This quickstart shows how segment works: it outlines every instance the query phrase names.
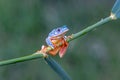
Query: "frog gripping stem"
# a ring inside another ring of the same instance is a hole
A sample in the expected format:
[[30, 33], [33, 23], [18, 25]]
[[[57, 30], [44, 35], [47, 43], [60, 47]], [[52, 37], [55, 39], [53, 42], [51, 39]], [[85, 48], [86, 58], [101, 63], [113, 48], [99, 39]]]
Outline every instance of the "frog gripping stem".
[[102, 25], [113, 20], [116, 20], [120, 18], [120, 0], [116, 0], [116, 1], [111, 11], [111, 15], [101, 20], [90, 26], [89, 26], [82, 30], [76, 33], [71, 35], [69, 39], [68, 36], [66, 39], [64, 38], [66, 33], [69, 29], [65, 26], [60, 27], [52, 30], [49, 34], [46, 40], [47, 46], [43, 46], [40, 51], [38, 51], [30, 55], [22, 57], [6, 60], [0, 62], [0, 66], [9, 65], [9, 64], [13, 64], [17, 63], [31, 60], [35, 59], [44, 58], [45, 60], [57, 74], [59, 74], [60, 77], [64, 80], [71, 80], [69, 76], [60, 66], [61, 65], [57, 64], [56, 60], [55, 62], [49, 55], [46, 54], [49, 53], [51, 55], [55, 56], [59, 51], [59, 56], [62, 57], [63, 57], [66, 51], [68, 46], [68, 42], [69, 42], [83, 36], [89, 32]]
[[68, 42], [66, 40], [65, 35], [68, 30], [69, 30], [65, 24], [64, 26], [54, 29], [51, 31], [46, 39], [46, 42], [48, 46], [52, 48], [52, 50], [48, 51], [48, 53], [54, 56], [59, 52], [59, 55], [61, 59], [64, 55], [66, 51], [68, 46]]

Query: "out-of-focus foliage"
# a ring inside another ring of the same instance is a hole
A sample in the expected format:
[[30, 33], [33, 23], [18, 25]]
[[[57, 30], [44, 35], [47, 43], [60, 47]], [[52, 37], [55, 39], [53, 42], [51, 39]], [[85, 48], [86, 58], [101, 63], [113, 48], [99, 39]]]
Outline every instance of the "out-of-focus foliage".
[[[19, 57], [26, 55], [32, 54], [40, 48], [42, 44], [45, 44], [45, 39], [50, 31], [54, 28], [64, 25], [68, 25], [70, 29], [69, 34], [75, 33], [83, 29], [87, 26], [92, 24], [105, 17], [109, 16], [112, 7], [115, 1], [116, 0], [0, 0], [0, 60], [4, 60]], [[83, 37], [78, 39], [71, 42], [67, 52], [65, 56], [61, 59], [57, 56], [55, 58], [58, 62], [70, 75], [73, 79], [74, 80], [119, 80], [120, 78], [119, 74], [120, 74], [120, 39], [120, 35], [119, 37], [120, 31], [120, 20], [116, 20], [118, 21], [109, 22], [108, 24], [101, 26], [104, 28], [100, 28], [90, 33]], [[26, 62], [19, 63], [2, 67], [0, 67], [0, 80], [60, 80], [60, 79], [56, 73], [46, 64], [44, 60], [40, 59], [36, 60], [34, 60]]]

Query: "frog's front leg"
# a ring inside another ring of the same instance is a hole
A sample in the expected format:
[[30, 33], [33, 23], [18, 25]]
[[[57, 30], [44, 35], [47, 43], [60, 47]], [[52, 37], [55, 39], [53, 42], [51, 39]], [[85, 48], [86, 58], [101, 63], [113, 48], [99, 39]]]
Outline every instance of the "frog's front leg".
[[50, 37], [47, 37], [46, 40], [47, 45], [53, 48], [54, 50], [54, 45], [53, 45]]

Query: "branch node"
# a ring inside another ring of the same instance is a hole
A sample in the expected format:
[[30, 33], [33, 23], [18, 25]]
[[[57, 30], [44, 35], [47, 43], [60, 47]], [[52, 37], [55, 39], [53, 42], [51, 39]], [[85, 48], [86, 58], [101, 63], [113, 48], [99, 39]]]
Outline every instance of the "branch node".
[[112, 20], [116, 20], [118, 18], [114, 15], [116, 14], [111, 13], [110, 17]]

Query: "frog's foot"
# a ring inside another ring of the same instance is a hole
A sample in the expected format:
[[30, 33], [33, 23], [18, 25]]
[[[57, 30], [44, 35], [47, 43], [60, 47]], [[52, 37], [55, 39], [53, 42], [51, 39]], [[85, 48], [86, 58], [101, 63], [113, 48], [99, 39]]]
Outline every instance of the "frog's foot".
[[64, 36], [65, 41], [67, 41], [73, 38], [73, 34], [69, 36]]
[[60, 58], [62, 58], [66, 52], [66, 51], [68, 47], [68, 43], [66, 42], [62, 45], [64, 46], [61, 46], [59, 53]]
[[60, 58], [62, 58], [66, 52], [67, 48], [68, 47], [64, 47], [60, 49], [59, 54]]
[[49, 56], [46, 54], [46, 49], [47, 47], [43, 45], [42, 44], [41, 50], [37, 51], [36, 54], [43, 54], [44, 58], [45, 57]]
[[48, 46], [53, 49], [54, 49], [54, 46]]
[[47, 53], [51, 54], [49, 55], [55, 56], [57, 54], [60, 49], [60, 47], [57, 47]]
[[66, 37], [69, 39], [73, 38], [73, 34], [69, 36]]

